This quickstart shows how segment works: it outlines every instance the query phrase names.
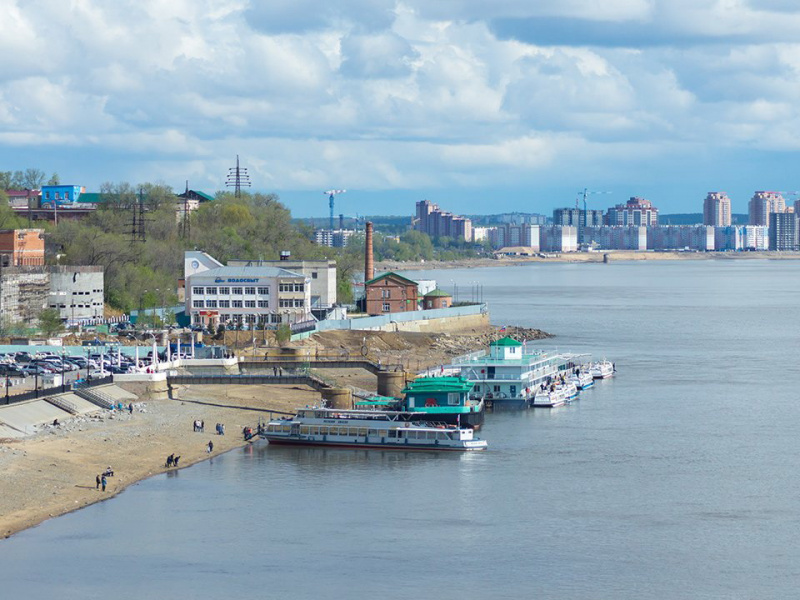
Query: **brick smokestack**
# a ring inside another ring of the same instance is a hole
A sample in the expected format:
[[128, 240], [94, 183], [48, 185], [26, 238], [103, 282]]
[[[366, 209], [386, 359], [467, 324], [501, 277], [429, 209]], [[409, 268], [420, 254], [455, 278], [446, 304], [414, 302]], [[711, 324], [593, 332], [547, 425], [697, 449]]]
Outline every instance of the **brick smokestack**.
[[365, 282], [374, 279], [374, 267], [373, 244], [373, 222], [366, 222], [365, 249]]

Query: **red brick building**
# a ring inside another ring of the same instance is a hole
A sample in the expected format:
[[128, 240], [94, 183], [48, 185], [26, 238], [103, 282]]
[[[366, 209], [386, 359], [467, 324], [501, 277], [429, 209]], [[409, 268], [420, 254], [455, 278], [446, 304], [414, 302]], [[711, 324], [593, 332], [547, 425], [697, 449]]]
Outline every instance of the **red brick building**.
[[452, 299], [451, 295], [439, 289], [435, 289], [427, 294], [423, 297], [423, 310], [433, 309], [446, 308], [452, 306]]
[[23, 266], [41, 266], [45, 264], [45, 251], [43, 229], [18, 229], [16, 230], [0, 230], [0, 266], [6, 267]]
[[378, 315], [392, 313], [414, 311], [418, 310], [418, 294], [417, 283], [411, 280], [392, 272], [388, 272], [365, 283], [365, 296], [366, 312], [370, 315]]

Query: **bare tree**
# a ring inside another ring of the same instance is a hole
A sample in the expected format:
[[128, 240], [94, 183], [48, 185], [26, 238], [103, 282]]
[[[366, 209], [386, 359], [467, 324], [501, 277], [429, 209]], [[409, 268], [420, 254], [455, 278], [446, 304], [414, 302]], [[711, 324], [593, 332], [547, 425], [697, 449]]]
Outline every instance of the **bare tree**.
[[23, 186], [28, 189], [40, 189], [45, 180], [46, 176], [42, 170], [34, 168], [27, 168], [23, 175]]

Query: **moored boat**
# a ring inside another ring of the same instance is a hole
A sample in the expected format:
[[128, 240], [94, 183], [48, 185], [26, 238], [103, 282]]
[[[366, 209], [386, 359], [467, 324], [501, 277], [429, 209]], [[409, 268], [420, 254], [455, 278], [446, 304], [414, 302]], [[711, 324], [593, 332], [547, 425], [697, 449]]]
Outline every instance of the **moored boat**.
[[564, 390], [560, 389], [555, 386], [550, 386], [543, 389], [539, 389], [531, 400], [530, 406], [535, 407], [539, 407], [554, 408], [566, 404], [567, 400]]
[[409, 450], [458, 451], [474, 451], [487, 449], [487, 442], [475, 437], [473, 428], [462, 428], [451, 425], [404, 421], [401, 417], [403, 413], [369, 410], [346, 410], [319, 408], [300, 409], [294, 417], [272, 420], [259, 434], [273, 444], [285, 444]]
[[593, 379], [604, 379], [612, 377], [615, 371], [614, 365], [611, 361], [603, 360], [605, 361], [596, 362], [591, 365], [590, 370]]
[[594, 384], [594, 380], [592, 376], [587, 369], [583, 368], [577, 370], [571, 377], [571, 382], [581, 391], [593, 386]]
[[569, 381], [563, 381], [556, 385], [556, 389], [563, 393], [567, 401], [570, 401], [578, 397], [578, 390], [576, 386], [573, 382]]

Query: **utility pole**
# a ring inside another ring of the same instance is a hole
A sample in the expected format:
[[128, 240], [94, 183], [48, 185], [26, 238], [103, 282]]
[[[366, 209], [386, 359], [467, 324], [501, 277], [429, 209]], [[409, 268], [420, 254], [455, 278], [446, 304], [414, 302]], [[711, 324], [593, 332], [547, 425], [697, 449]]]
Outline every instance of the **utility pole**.
[[250, 177], [249, 176], [246, 168], [240, 167], [239, 156], [238, 154], [236, 157], [236, 166], [229, 169], [229, 172], [226, 181], [226, 187], [234, 187], [234, 194], [236, 198], [241, 198], [241, 187], [251, 187]]
[[184, 239], [190, 239], [190, 233], [189, 204], [189, 195], [188, 180], [186, 180], [186, 185], [184, 197], [183, 218], [182, 235]]

